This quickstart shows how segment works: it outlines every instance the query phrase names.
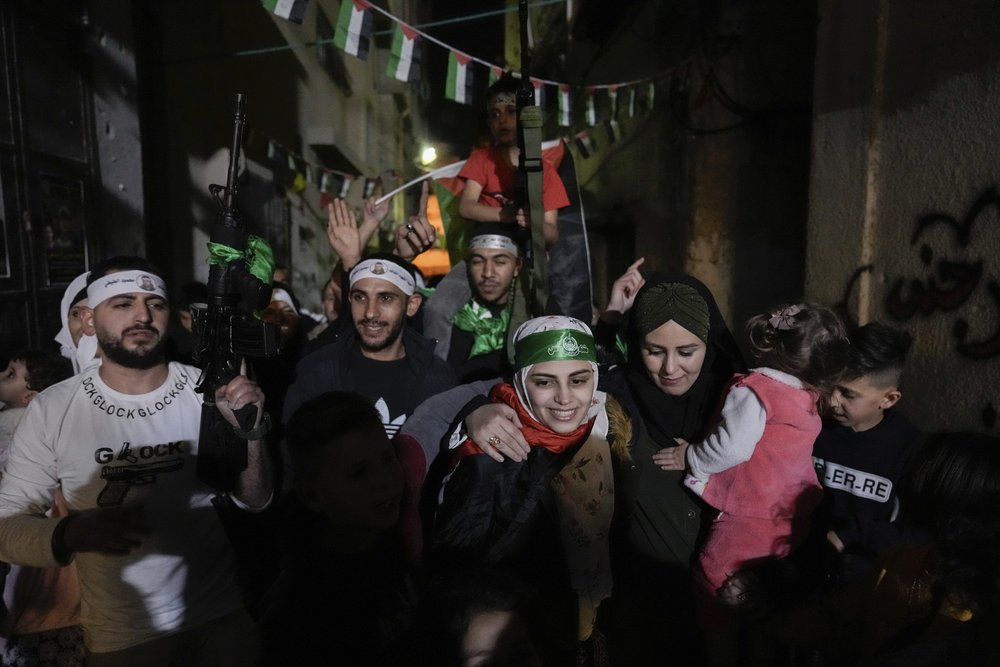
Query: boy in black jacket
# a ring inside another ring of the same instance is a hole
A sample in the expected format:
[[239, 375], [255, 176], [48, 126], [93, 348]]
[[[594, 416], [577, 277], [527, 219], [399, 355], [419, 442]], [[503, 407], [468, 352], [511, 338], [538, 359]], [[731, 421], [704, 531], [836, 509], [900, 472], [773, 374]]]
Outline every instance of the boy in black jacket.
[[901, 398], [900, 388], [906, 353], [910, 343], [909, 335], [873, 322], [859, 329], [851, 337], [851, 347], [847, 366], [829, 398], [829, 417], [815, 443], [813, 455], [818, 477], [826, 492], [824, 505], [827, 509], [826, 538], [837, 552], [841, 583], [859, 576], [870, 568], [879, 552], [899, 541], [901, 535], [897, 487], [907, 463], [919, 445], [921, 433], [895, 406]]

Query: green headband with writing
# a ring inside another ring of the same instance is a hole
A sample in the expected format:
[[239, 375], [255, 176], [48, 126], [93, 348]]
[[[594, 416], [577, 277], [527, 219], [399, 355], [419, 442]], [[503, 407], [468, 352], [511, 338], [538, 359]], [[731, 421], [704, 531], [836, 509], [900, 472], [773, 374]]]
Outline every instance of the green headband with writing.
[[596, 351], [593, 337], [585, 332], [569, 329], [558, 329], [533, 333], [515, 342], [515, 368], [520, 370], [532, 365], [549, 361], [576, 360], [596, 362]]

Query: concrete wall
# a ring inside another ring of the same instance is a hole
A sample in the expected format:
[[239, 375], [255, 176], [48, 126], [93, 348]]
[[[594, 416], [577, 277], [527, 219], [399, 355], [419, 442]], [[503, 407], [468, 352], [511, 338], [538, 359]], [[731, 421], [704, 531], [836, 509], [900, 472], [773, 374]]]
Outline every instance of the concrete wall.
[[990, 1], [823, 0], [819, 6], [807, 263], [807, 293], [812, 299], [841, 304], [858, 323], [876, 320], [904, 329], [915, 336], [904, 391], [903, 408], [925, 429], [996, 429], [996, 408], [1000, 403], [1000, 176], [996, 157], [1000, 131], [1000, 6]]
[[[781, 302], [800, 299], [803, 290], [807, 205], [814, 18], [814, 3], [797, 0], [764, 0], [759, 2], [651, 3], [631, 6], [614, 36], [597, 50], [580, 43], [572, 44], [571, 73], [607, 81], [623, 76], [660, 75], [654, 109], [640, 119], [624, 119], [625, 141], [609, 146], [606, 141], [590, 159], [578, 160], [594, 254], [603, 264], [595, 266], [595, 292], [601, 305], [608, 286], [636, 255], [646, 256], [645, 270], [686, 271], [706, 282], [738, 338], [747, 318]], [[635, 240], [631, 253], [622, 257], [621, 239]]]

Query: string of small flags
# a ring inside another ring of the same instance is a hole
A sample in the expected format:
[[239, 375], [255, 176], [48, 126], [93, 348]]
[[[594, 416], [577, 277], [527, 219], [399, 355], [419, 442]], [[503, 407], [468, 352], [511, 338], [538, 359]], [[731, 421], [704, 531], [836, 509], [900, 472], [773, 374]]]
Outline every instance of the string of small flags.
[[[273, 167], [286, 167], [292, 175], [288, 187], [295, 192], [302, 192], [308, 184], [316, 186], [320, 193], [320, 207], [324, 208], [331, 198], [346, 198], [356, 183], [362, 186], [362, 198], [366, 199], [372, 196], [382, 177], [371, 177], [328, 168], [311, 162], [298, 153], [288, 148], [276, 140], [265, 135], [251, 127], [247, 140], [253, 145], [266, 144], [266, 157]], [[393, 172], [395, 177], [399, 177], [398, 173]]]
[[[335, 46], [362, 60], [367, 60], [370, 51], [374, 22], [373, 12], [380, 14], [393, 22], [393, 42], [385, 73], [389, 77], [408, 83], [419, 82], [421, 74], [421, 64], [426, 43], [432, 43], [449, 51], [445, 93], [447, 99], [464, 104], [472, 104], [473, 83], [485, 67], [490, 84], [502, 75], [504, 68], [461, 51], [404, 22], [387, 11], [365, 0], [342, 0], [333, 41]], [[536, 103], [545, 107], [546, 88], [555, 89], [559, 127], [572, 127], [572, 99], [575, 93], [581, 93], [583, 98], [583, 115], [586, 125], [592, 128], [602, 124], [597, 116], [596, 105], [598, 95], [607, 95], [611, 112], [611, 123], [621, 110], [633, 118], [637, 111], [637, 99], [641, 93], [646, 110], [653, 107], [656, 80], [667, 75], [607, 84], [595, 84], [582, 87], [553, 80], [530, 77], [536, 92]], [[260, 0], [266, 9], [283, 18], [301, 24], [307, 0]], [[619, 109], [619, 94], [626, 102]]]

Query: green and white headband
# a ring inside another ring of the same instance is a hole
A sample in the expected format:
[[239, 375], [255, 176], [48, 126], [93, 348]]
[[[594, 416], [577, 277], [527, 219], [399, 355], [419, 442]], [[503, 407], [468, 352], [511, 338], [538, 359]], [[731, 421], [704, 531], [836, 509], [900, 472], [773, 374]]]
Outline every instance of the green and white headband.
[[534, 319], [524, 323], [515, 334], [515, 368], [520, 371], [536, 364], [550, 361], [575, 360], [596, 363], [596, 350], [593, 336], [587, 326], [578, 320], [563, 316], [550, 316]]

